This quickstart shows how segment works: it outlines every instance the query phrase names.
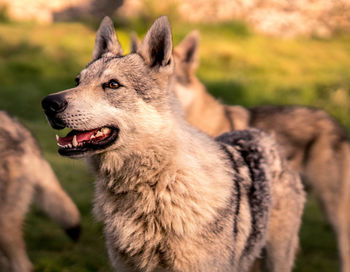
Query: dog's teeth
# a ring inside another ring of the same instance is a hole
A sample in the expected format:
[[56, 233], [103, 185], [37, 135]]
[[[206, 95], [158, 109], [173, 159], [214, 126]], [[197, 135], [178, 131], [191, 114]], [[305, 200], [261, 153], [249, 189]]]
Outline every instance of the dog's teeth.
[[70, 148], [72, 148], [72, 144], [67, 144], [69, 145], [65, 145], [68, 146]]
[[110, 131], [110, 129], [106, 127], [105, 127], [101, 129], [101, 132], [104, 134], [108, 134]]
[[56, 140], [59, 141], [59, 137], [60, 138], [56, 133]]
[[94, 139], [95, 137], [93, 134], [90, 138], [90, 139]]
[[100, 131], [98, 131], [95, 136], [96, 137], [104, 136], [102, 135], [104, 134]]
[[65, 147], [64, 146], [58, 143], [57, 142], [57, 146], [61, 147]]
[[76, 135], [75, 134], [72, 141], [72, 145], [75, 147], [79, 146], [78, 145], [78, 143]]

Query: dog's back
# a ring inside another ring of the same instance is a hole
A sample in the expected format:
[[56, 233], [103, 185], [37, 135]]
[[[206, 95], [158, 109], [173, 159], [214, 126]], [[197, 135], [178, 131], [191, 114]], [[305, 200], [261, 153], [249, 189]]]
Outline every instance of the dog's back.
[[[267, 227], [270, 215], [271, 197], [270, 173], [266, 167], [266, 159], [264, 147], [259, 142], [261, 134], [258, 130], [246, 130], [244, 131], [226, 133], [218, 137], [216, 141], [220, 142], [232, 165], [236, 195], [239, 200], [239, 204], [236, 208], [234, 212], [239, 214], [240, 210], [246, 210], [245, 216], [249, 215], [250, 219], [250, 227], [249, 234], [246, 238], [246, 242], [239, 261], [236, 267], [240, 267], [246, 269], [252, 261], [253, 256], [258, 256], [262, 247], [265, 243], [267, 234]], [[233, 232], [237, 233], [237, 227], [236, 225]], [[245, 176], [251, 177], [247, 179], [241, 178]], [[242, 205], [247, 207], [240, 207]]]
[[254, 129], [249, 129], [222, 134], [215, 139], [222, 144], [223, 148], [232, 162], [232, 166], [236, 173], [241, 173], [244, 165], [248, 168], [243, 171], [249, 171], [250, 181], [249, 187], [246, 188], [251, 218], [251, 231], [248, 237], [244, 251], [240, 260], [239, 267], [245, 267], [252, 262], [252, 256], [257, 256], [261, 252], [253, 252], [259, 248], [256, 245], [267, 239], [265, 246], [265, 254], [262, 262], [262, 266], [269, 271], [288, 271], [292, 266], [298, 244], [298, 231], [300, 226], [303, 207], [305, 197], [299, 176], [293, 171], [289, 167], [281, 155], [278, 146], [273, 138], [260, 130]]

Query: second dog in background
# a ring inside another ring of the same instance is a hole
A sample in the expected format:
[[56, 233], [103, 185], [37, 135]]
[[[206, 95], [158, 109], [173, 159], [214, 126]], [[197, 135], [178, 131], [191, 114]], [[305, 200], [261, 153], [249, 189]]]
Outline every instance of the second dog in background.
[[[316, 194], [336, 234], [343, 272], [350, 272], [350, 214], [348, 210], [350, 205], [350, 145], [344, 128], [335, 120], [325, 112], [319, 109], [297, 106], [261, 106], [248, 109], [240, 106], [225, 106], [208, 93], [204, 85], [200, 82], [195, 73], [199, 63], [198, 49], [199, 41], [198, 31], [189, 34], [174, 50], [176, 66], [175, 70], [176, 74], [175, 91], [185, 111], [185, 115], [188, 122], [202, 131], [212, 136], [216, 136], [228, 131], [245, 129], [249, 127], [259, 128], [274, 135], [284, 154], [293, 168], [301, 174], [307, 185], [311, 187]], [[138, 42], [134, 41], [133, 49], [137, 47]]]
[[0, 266], [3, 272], [31, 272], [33, 267], [28, 257], [26, 252], [22, 229], [27, 211], [28, 211], [31, 201], [35, 200], [36, 204], [65, 230], [68, 235], [75, 241], [79, 238], [80, 230], [80, 215], [78, 209], [61, 186], [48, 162], [43, 157], [37, 143], [29, 131], [14, 118], [10, 116], [4, 111], [0, 111], [0, 213]]

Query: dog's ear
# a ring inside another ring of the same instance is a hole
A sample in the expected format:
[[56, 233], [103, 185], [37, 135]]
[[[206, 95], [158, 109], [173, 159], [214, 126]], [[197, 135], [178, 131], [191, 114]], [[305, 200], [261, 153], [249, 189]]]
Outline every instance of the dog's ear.
[[134, 32], [132, 32], [130, 36], [130, 53], [136, 53], [138, 49], [140, 46], [141, 42], [138, 37], [136, 33]]
[[171, 63], [172, 53], [172, 35], [169, 21], [166, 16], [162, 16], [155, 21], [150, 28], [146, 34], [137, 52], [139, 54], [142, 56], [147, 65], [151, 67], [158, 66], [166, 66]]
[[95, 60], [99, 58], [104, 54], [108, 52], [112, 53], [114, 55], [122, 55], [123, 51], [119, 42], [117, 38], [112, 20], [107, 16], [102, 20], [102, 21], [96, 35], [95, 42], [95, 46], [93, 52], [92, 59]]
[[194, 70], [198, 67], [199, 61], [198, 53], [199, 41], [199, 33], [197, 30], [193, 30], [195, 31], [190, 32], [183, 40], [174, 50], [176, 54], [179, 58], [182, 63], [182, 64], [186, 65], [189, 69], [193, 71]]

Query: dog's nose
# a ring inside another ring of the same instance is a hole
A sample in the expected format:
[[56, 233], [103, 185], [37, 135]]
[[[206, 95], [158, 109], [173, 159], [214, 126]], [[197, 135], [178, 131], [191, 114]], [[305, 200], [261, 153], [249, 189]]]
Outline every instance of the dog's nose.
[[54, 95], [49, 95], [44, 98], [41, 103], [42, 105], [42, 107], [46, 113], [49, 113], [54, 114], [59, 113], [65, 110], [67, 106], [68, 103], [67, 102], [63, 97], [62, 95], [52, 94]]

